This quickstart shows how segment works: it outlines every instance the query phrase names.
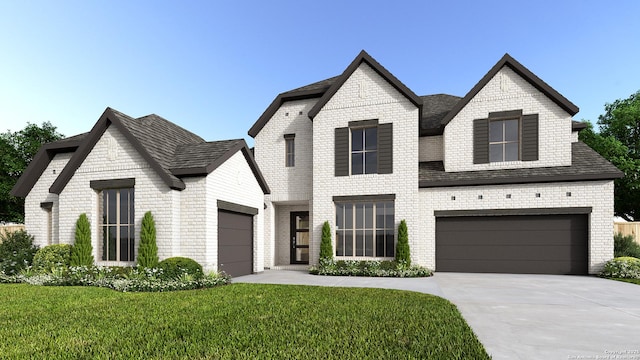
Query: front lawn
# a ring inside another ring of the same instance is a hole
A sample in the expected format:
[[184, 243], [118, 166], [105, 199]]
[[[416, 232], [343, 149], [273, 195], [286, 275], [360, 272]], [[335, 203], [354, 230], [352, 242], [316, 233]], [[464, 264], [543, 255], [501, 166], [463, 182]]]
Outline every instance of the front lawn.
[[47, 287], [22, 284], [1, 284], [0, 289], [0, 351], [3, 358], [91, 359], [95, 358], [146, 359], [249, 359], [258, 358], [281, 359], [374, 359], [423, 358], [446, 359], [481, 359], [489, 357], [454, 305], [444, 299], [430, 295], [396, 290], [249, 284], [236, 284], [209, 289], [161, 293], [122, 293], [103, 288], [83, 287]]
[[636, 279], [622, 278], [610, 278], [608, 279], [619, 281], [631, 283], [640, 285], [640, 279]]

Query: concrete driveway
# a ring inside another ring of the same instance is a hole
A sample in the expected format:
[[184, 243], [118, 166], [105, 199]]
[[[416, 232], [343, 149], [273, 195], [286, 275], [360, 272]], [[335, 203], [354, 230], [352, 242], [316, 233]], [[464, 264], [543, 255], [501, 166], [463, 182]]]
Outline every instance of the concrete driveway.
[[234, 282], [387, 288], [422, 292], [444, 297], [455, 304], [493, 359], [631, 359], [640, 360], [640, 285], [630, 284], [593, 277], [575, 276], [495, 274], [439, 273], [430, 278], [409, 279], [385, 278], [337, 277], [314, 276], [302, 271], [268, 270], [263, 273], [235, 278]]

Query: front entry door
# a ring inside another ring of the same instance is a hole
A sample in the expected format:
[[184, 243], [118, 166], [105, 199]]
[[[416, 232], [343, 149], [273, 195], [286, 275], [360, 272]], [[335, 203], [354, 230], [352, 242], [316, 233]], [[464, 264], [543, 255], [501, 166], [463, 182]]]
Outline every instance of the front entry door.
[[291, 258], [291, 264], [309, 264], [309, 212], [292, 212], [290, 215], [290, 224]]

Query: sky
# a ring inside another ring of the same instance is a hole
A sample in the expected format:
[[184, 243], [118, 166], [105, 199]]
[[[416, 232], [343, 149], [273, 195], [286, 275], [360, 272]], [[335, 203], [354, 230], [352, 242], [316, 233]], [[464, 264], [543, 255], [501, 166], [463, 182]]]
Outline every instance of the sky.
[[363, 48], [418, 95], [445, 93], [463, 97], [506, 52], [516, 59], [580, 108], [574, 119], [596, 122], [606, 103], [629, 96], [640, 89], [640, 0], [594, 1], [590, 0], [484, 1], [299, 1], [149, 1], [139, 0], [25, 1], [1, 0], [0, 11], [0, 132], [17, 131], [32, 123], [51, 122], [66, 137], [90, 130], [107, 106], [135, 117], [155, 113], [209, 140], [243, 138], [253, 145], [247, 131], [279, 93], [340, 74]]

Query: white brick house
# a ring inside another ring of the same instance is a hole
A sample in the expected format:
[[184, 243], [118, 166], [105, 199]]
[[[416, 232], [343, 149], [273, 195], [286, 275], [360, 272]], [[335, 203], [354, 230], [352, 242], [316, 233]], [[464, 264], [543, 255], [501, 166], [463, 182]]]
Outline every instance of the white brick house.
[[578, 108], [507, 54], [463, 98], [444, 94], [418, 96], [363, 50], [339, 76], [279, 94], [248, 132], [256, 140], [253, 155], [243, 140], [209, 142], [154, 114], [136, 119], [108, 108], [90, 132], [44, 145], [10, 193], [25, 198], [25, 224], [38, 245], [73, 243], [75, 222], [81, 213], [86, 213], [92, 225], [93, 253], [99, 265], [134, 265], [139, 241], [140, 222], [145, 211], [152, 211], [156, 220], [160, 258], [183, 256], [192, 258], [210, 270], [224, 270], [234, 276], [297, 264], [317, 264], [322, 225], [327, 220], [332, 228], [335, 259], [394, 259], [398, 225], [403, 218], [408, 225], [412, 262], [442, 271], [576, 274], [597, 273], [613, 255], [613, 180], [623, 174], [578, 139], [577, 133], [585, 126], [572, 120]]
[[156, 224], [159, 259], [176, 256], [193, 258], [209, 270], [224, 270], [234, 276], [263, 270], [263, 230], [264, 197], [269, 190], [244, 140], [209, 142], [154, 114], [136, 119], [107, 108], [90, 132], [44, 145], [13, 189], [12, 195], [25, 197], [25, 223], [27, 231], [35, 236], [36, 245], [73, 244], [76, 221], [81, 213], [86, 213], [90, 221], [94, 256], [98, 265], [134, 265], [138, 249], [141, 219], [146, 211], [152, 211]]
[[403, 219], [407, 221], [413, 262], [440, 271], [551, 273], [596, 273], [613, 254], [613, 179], [620, 177], [621, 172], [577, 139], [577, 132], [585, 126], [572, 120], [577, 107], [507, 54], [462, 98], [446, 95], [417, 96], [363, 50], [341, 75], [278, 95], [249, 131], [255, 142], [255, 157], [272, 192], [265, 196], [264, 266], [268, 268], [298, 264], [317, 264], [322, 224], [327, 220], [331, 225], [336, 259], [391, 259], [394, 254], [398, 223]]

